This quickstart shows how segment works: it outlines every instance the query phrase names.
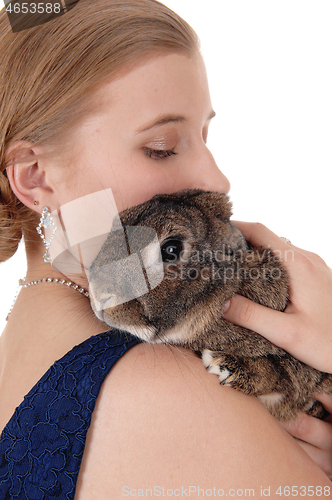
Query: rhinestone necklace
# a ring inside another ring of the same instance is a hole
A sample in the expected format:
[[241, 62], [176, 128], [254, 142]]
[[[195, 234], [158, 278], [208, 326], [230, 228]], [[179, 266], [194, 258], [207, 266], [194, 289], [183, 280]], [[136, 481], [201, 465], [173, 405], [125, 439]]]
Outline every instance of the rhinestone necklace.
[[[89, 294], [86, 290], [75, 283], [70, 281], [67, 281], [63, 279], [53, 278], [43, 278], [45, 279], [41, 279], [34, 281], [26, 282], [25, 279], [20, 279], [19, 282], [19, 287], [25, 288], [42, 283], [58, 283], [74, 289], [75, 290], [86, 297], [89, 298]], [[18, 289], [12, 305], [7, 315], [6, 320], [7, 322], [13, 308], [17, 298], [19, 291], [19, 289]]]

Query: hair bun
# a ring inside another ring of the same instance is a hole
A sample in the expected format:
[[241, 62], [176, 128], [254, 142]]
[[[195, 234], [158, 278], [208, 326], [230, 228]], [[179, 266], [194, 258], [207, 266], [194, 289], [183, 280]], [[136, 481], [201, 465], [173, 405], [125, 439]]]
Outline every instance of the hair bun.
[[17, 249], [22, 236], [22, 226], [19, 218], [18, 209], [18, 201], [11, 188], [7, 177], [4, 172], [0, 172], [0, 262], [4, 262], [13, 256]]

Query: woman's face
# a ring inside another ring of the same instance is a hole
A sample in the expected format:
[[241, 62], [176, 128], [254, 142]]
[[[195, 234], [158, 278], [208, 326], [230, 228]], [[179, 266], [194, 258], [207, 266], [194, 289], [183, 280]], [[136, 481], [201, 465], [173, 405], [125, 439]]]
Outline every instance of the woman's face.
[[69, 170], [69, 176], [76, 176], [54, 184], [60, 206], [72, 200], [111, 187], [118, 211], [143, 202], [159, 193], [169, 193], [188, 188], [198, 188], [227, 193], [230, 187], [229, 181], [218, 168], [211, 153], [206, 145], [209, 124], [214, 114], [210, 98], [205, 68], [200, 54], [192, 58], [176, 53], [166, 53], [148, 58], [111, 82], [105, 84], [96, 91], [96, 113], [79, 126], [75, 135], [74, 146], [76, 166]]

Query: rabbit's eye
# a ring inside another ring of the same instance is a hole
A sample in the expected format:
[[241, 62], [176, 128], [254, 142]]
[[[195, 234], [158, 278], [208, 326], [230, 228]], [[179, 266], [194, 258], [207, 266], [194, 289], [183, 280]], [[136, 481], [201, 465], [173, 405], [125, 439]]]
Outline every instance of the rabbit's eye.
[[171, 262], [175, 263], [180, 257], [183, 250], [183, 244], [181, 240], [175, 239], [169, 239], [164, 242], [161, 247], [161, 251], [162, 259], [163, 262]]

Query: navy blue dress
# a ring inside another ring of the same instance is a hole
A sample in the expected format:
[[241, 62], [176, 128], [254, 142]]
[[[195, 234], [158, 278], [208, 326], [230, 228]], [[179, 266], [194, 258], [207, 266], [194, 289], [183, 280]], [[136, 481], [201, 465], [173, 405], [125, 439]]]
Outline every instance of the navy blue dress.
[[117, 360], [131, 347], [141, 341], [128, 333], [112, 330], [92, 337], [75, 347], [53, 365], [25, 397], [23, 402], [17, 407], [14, 414], [1, 434], [0, 447], [0, 499], [39, 500], [54, 499], [69, 500], [74, 498], [77, 479], [85, 446], [86, 435], [91, 422], [92, 413], [103, 381]]

